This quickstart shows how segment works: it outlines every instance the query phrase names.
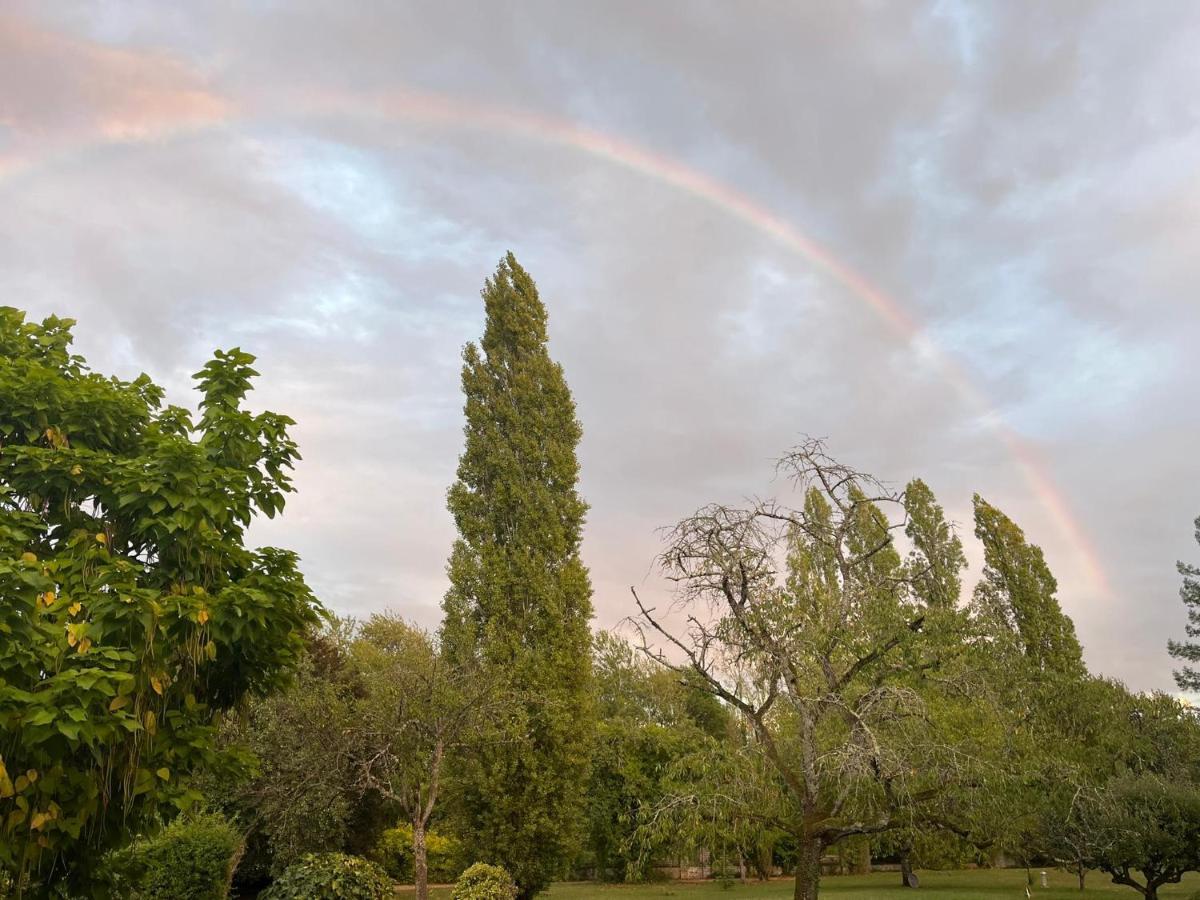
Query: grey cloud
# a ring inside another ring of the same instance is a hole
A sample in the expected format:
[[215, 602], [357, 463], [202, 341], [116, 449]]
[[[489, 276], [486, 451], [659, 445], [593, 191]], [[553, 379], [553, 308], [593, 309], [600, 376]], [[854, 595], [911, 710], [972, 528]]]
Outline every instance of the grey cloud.
[[[977, 489], [1014, 515], [1046, 550], [1094, 666], [1144, 687], [1170, 685], [1164, 640], [1182, 629], [1172, 560], [1191, 551], [1189, 519], [1200, 511], [1195, 446], [1197, 259], [1195, 56], [1200, 19], [1190, 5], [877, 3], [521, 3], [212, 5], [204, 12], [133, 1], [108, 4], [15, 4], [7, 26], [12, 91], [0, 116], [12, 134], [0, 160], [0, 291], [18, 305], [78, 316], [81, 348], [102, 368], [148, 369], [184, 400], [187, 378], [213, 346], [240, 344], [259, 354], [264, 377], [254, 402], [292, 413], [305, 456], [287, 515], [256, 527], [255, 537], [299, 549], [311, 580], [335, 608], [359, 613], [390, 606], [435, 623], [452, 529], [443, 501], [460, 444], [459, 349], [482, 325], [476, 291], [502, 251], [511, 246], [536, 276], [550, 308], [552, 349], [565, 366], [585, 428], [583, 489], [592, 506], [584, 551], [597, 588], [598, 624], [609, 625], [628, 613], [627, 585], [643, 581], [658, 544], [653, 530], [706, 501], [782, 489], [770, 480], [772, 459], [804, 433], [828, 436], [837, 453], [896, 482], [924, 476], [969, 536], [970, 494]], [[1073, 507], [1113, 579], [1111, 597], [1091, 589], [1078, 555], [1021, 476], [981, 409], [966, 401], [948, 374], [819, 268], [708, 202], [564, 144], [457, 123], [408, 121], [365, 114], [377, 100], [408, 88], [580, 123], [693, 166], [787, 218], [891, 295], [1022, 433]]]

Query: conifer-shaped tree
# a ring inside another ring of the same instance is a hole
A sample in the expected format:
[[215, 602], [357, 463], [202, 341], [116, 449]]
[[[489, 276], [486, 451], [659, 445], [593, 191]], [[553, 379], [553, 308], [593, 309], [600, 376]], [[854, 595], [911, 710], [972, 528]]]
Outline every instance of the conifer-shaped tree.
[[[1200, 638], [1200, 567], [1181, 562], [1177, 563], [1179, 572], [1183, 577], [1183, 583], [1180, 589], [1180, 596], [1188, 611], [1188, 623], [1185, 627], [1187, 636], [1193, 640], [1178, 642], [1173, 640], [1169, 642], [1169, 651], [1171, 656], [1184, 662], [1184, 666], [1173, 674], [1180, 690], [1195, 692], [1200, 690], [1200, 673], [1195, 666], [1200, 662], [1200, 642], [1193, 639]], [[1200, 516], [1195, 521], [1195, 538], [1200, 545]]]
[[523, 897], [532, 896], [561, 874], [577, 842], [593, 717], [590, 704], [590, 582], [578, 552], [586, 508], [576, 489], [580, 469], [575, 452], [582, 433], [562, 370], [547, 354], [546, 312], [533, 281], [510, 252], [482, 290], [487, 322], [481, 344], [468, 344], [464, 351], [465, 445], [448, 502], [459, 533], [448, 566], [451, 585], [445, 599], [444, 647], [458, 662], [478, 664], [484, 676], [510, 693], [511, 715], [489, 751], [470, 754], [459, 764], [458, 807], [467, 843], [481, 860], [502, 865], [514, 875]]
[[1072, 621], [1062, 610], [1056, 597], [1057, 583], [1045, 561], [1041, 548], [1028, 542], [1021, 528], [1000, 510], [976, 494], [974, 498], [975, 534], [983, 544], [985, 559], [982, 579], [975, 589], [976, 608], [1007, 632], [1021, 653], [1037, 672], [1075, 676], [1085, 675], [1081, 649]]

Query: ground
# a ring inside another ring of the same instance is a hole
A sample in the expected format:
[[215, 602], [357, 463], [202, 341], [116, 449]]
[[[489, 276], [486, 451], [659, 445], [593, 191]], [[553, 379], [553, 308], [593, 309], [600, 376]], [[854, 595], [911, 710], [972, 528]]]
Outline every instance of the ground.
[[[922, 887], [916, 891], [898, 887], [898, 873], [878, 873], [867, 876], [829, 876], [822, 880], [821, 896], [841, 900], [917, 900], [933, 897], [945, 900], [1018, 900], [1025, 897], [1025, 870], [944, 871], [918, 872]], [[605, 885], [578, 883], [556, 885], [544, 896], [550, 900], [658, 900], [663, 897], [684, 900], [735, 900], [740, 897], [746, 900], [788, 900], [792, 895], [792, 883], [786, 880], [776, 880], [766, 884], [753, 883], [725, 888], [715, 883], [686, 883], [674, 882], [650, 885]], [[1036, 900], [1091, 900], [1096, 897], [1117, 900], [1122, 896], [1137, 900], [1141, 896], [1131, 888], [1113, 885], [1100, 873], [1089, 873], [1087, 890], [1080, 893], [1074, 875], [1052, 870], [1048, 871], [1049, 888], [1040, 888], [1040, 870], [1035, 870], [1032, 897]], [[1186, 877], [1183, 884], [1160, 888], [1160, 897], [1184, 900], [1200, 889], [1200, 875]], [[439, 888], [431, 891], [431, 900], [450, 900], [450, 888]]]

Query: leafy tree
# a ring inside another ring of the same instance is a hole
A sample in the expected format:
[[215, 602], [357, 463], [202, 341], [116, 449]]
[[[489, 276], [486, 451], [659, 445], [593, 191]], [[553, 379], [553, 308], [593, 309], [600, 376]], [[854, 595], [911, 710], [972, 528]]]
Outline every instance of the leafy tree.
[[120, 843], [154, 815], [188, 807], [198, 797], [190, 782], [196, 770], [218, 764], [212, 716], [252, 693], [274, 689], [301, 652], [301, 633], [318, 619], [320, 609], [299, 573], [295, 554], [275, 549], [247, 550], [244, 531], [257, 512], [272, 516], [282, 511], [297, 450], [286, 431], [292, 420], [272, 412], [252, 414], [243, 405], [254, 375], [253, 357], [237, 349], [219, 353], [195, 376], [202, 396], [198, 423], [182, 408], [162, 405], [163, 391], [143, 375], [130, 382], [90, 372], [82, 358], [70, 352], [72, 321], [52, 317], [37, 325], [9, 307], [0, 309], [0, 596], [0, 852], [0, 868], [19, 874], [34, 872], [35, 892], [65, 880], [82, 891], [102, 850]]
[[448, 566], [451, 586], [445, 598], [444, 642], [451, 660], [477, 663], [488, 681], [509, 685], [515, 698], [507, 725], [497, 739], [507, 742], [504, 753], [463, 754], [458, 795], [462, 837], [485, 860], [503, 865], [514, 875], [523, 898], [535, 894], [561, 873], [577, 846], [593, 719], [590, 703], [590, 583], [578, 553], [586, 506], [576, 491], [579, 469], [575, 451], [582, 433], [562, 370], [547, 354], [546, 313], [532, 279], [509, 253], [482, 290], [487, 324], [480, 345], [468, 344], [464, 352], [465, 446], [448, 502], [459, 532]]
[[[1185, 627], [1187, 636], [1193, 638], [1200, 637], [1200, 567], [1181, 562], [1177, 563], [1179, 572], [1183, 577], [1183, 583], [1180, 589], [1180, 596], [1188, 611], [1188, 623]], [[1171, 656], [1182, 661], [1186, 664], [1174, 673], [1176, 682], [1181, 691], [1200, 691], [1200, 672], [1191, 665], [1200, 662], [1200, 642], [1190, 640], [1182, 642], [1170, 641], [1168, 647]], [[1200, 516], [1195, 521], [1195, 539], [1200, 544]]]
[[[954, 785], [984, 786], [974, 775], [972, 763], [990, 748], [978, 746], [997, 732], [988, 726], [989, 708], [966, 690], [961, 654], [968, 631], [965, 615], [950, 601], [962, 551], [929, 495], [915, 488], [913, 507], [875, 480], [831, 459], [820, 442], [809, 441], [786, 456], [780, 465], [795, 480], [804, 500], [799, 510], [770, 499], [744, 509], [709, 505], [674, 528], [662, 558], [665, 573], [679, 586], [676, 602], [687, 614], [681, 625], [637, 599], [644, 649], [664, 667], [690, 674], [742, 716], [751, 738], [733, 754], [716, 755], [696, 774], [692, 806], [780, 829], [797, 843], [795, 898], [809, 900], [817, 896], [822, 852], [847, 838], [942, 822], [947, 810], [942, 801]], [[893, 539], [908, 518], [915, 522], [912, 554], [904, 561]]]
[[[356, 718], [353, 705], [355, 685], [338, 663], [329, 668], [311, 651], [301, 660], [295, 681], [285, 689], [250, 704], [245, 715], [227, 720], [222, 732], [223, 743], [233, 751], [248, 753], [253, 762], [252, 777], [208, 778], [203, 786], [207, 796], [239, 821], [248, 833], [247, 853], [238, 872], [239, 883], [254, 884], [280, 873], [306, 853], [348, 850], [364, 800], [354, 763]], [[313, 645], [327, 651], [344, 636], [332, 631], [317, 638]]]
[[1057, 583], [1046, 563], [1041, 548], [1028, 543], [1022, 530], [1000, 510], [975, 495], [975, 534], [982, 542], [985, 555], [983, 577], [976, 587], [974, 600], [980, 614], [998, 625], [999, 629], [1036, 672], [1080, 676], [1084, 674], [1081, 649], [1071, 619], [1062, 612], [1056, 597]]
[[688, 840], [675, 828], [660, 834], [646, 827], [669, 792], [671, 769], [684, 759], [714, 744], [729, 740], [734, 728], [728, 710], [710, 693], [676, 674], [648, 663], [627, 641], [602, 631], [595, 638], [594, 671], [598, 720], [586, 806], [586, 864], [595, 866], [598, 877], [627, 881], [644, 881], [650, 863], [672, 852], [682, 852], [699, 839]]
[[443, 766], [448, 753], [463, 745], [479, 749], [481, 734], [499, 699], [491, 684], [477, 676], [472, 665], [457, 664], [444, 655], [430, 634], [390, 614], [375, 614], [362, 627], [351, 648], [361, 690], [354, 704], [352, 732], [359, 784], [363, 789], [376, 792], [386, 801], [399, 807], [411, 827], [414, 878], [418, 900], [428, 899], [427, 832], [440, 795]]

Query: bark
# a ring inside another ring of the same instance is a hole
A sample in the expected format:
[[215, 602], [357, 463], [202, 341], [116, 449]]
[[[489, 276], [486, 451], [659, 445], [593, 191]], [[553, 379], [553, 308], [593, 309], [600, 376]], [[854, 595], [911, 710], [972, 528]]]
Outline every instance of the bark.
[[429, 895], [428, 884], [428, 872], [425, 825], [420, 819], [415, 819], [413, 825], [414, 877], [416, 892], [416, 900], [428, 900]]
[[793, 900], [817, 900], [820, 880], [820, 863], [824, 848], [823, 843], [817, 838], [804, 836], [800, 838], [797, 850], [797, 859]]
[[859, 846], [858, 858], [855, 869], [855, 874], [870, 874], [872, 869], [871, 850], [871, 845], [869, 840], [863, 840]]
[[1077, 873], [1078, 878], [1079, 890], [1084, 892], [1085, 888], [1086, 870], [1081, 864]]
[[902, 887], [906, 888], [911, 887], [911, 877], [913, 873], [910, 851], [907, 847], [900, 852], [900, 868]]

